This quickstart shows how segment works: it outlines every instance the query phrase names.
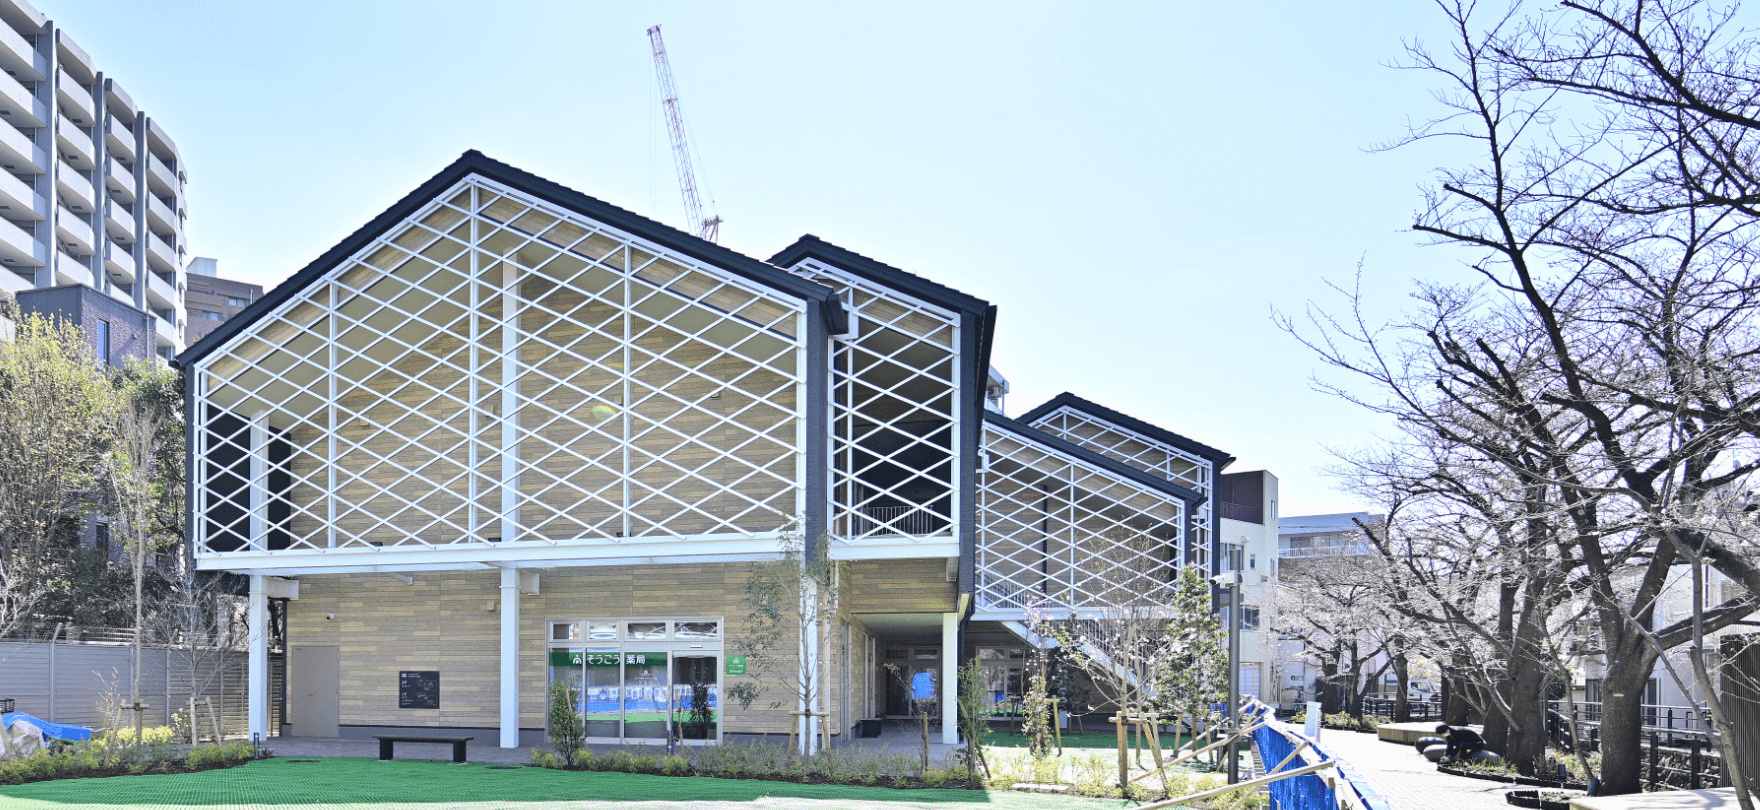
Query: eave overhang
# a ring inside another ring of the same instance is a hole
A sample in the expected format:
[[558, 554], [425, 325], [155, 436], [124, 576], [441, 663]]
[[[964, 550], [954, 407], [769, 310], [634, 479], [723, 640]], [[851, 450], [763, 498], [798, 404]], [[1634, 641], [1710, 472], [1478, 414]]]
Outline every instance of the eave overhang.
[[1211, 461], [1218, 473], [1237, 459], [1226, 452], [1067, 392], [1063, 392], [1018, 417], [1021, 422], [1030, 424], [1066, 406], [1095, 418], [1131, 430]]
[[1024, 439], [1047, 447], [1140, 485], [1183, 500], [1190, 506], [1204, 502], [1207, 497], [1195, 491], [1138, 469], [1039, 430], [1026, 423], [986, 410], [984, 416], [986, 422], [1015, 434]]

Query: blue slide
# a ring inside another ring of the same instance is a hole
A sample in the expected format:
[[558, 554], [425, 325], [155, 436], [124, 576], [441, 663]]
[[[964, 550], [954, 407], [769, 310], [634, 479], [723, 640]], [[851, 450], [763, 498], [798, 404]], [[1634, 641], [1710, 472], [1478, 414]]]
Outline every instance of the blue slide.
[[89, 728], [50, 722], [22, 712], [0, 714], [0, 728], [10, 728], [15, 721], [22, 720], [27, 721], [41, 729], [47, 738], [74, 741], [85, 741], [91, 739], [93, 731]]

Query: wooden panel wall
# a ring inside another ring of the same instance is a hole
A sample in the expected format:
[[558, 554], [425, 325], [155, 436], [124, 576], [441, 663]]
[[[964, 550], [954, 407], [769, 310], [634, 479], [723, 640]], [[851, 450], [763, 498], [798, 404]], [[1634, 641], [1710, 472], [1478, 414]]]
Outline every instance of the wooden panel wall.
[[[340, 649], [341, 724], [447, 727], [496, 727], [499, 723], [499, 575], [498, 571], [415, 573], [413, 586], [385, 574], [314, 575], [301, 577], [301, 598], [289, 604], [289, 645], [337, 645]], [[540, 573], [540, 595], [521, 599], [521, 728], [542, 728], [547, 669], [545, 632], [547, 620], [723, 616], [726, 652], [734, 652], [745, 609], [740, 605], [749, 566], [743, 563], [557, 568]], [[943, 559], [851, 563], [843, 612], [939, 612], [953, 610], [955, 586], [945, 580]], [[792, 705], [787, 686], [772, 680], [750, 710], [727, 708], [727, 733], [785, 732], [789, 708], [768, 709], [773, 700]], [[402, 670], [439, 670], [442, 708], [418, 711], [397, 708], [397, 675]], [[868, 632], [856, 621], [851, 630], [851, 719], [868, 716]], [[822, 648], [829, 708], [837, 718], [844, 643], [836, 626]], [[751, 678], [725, 678], [727, 686]]]

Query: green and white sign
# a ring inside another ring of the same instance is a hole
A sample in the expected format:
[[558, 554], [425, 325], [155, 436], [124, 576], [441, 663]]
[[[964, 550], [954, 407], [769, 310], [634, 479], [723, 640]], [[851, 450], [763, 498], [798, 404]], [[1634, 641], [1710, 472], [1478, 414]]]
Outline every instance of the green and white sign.
[[726, 660], [725, 675], [747, 675], [747, 659], [745, 655], [727, 655]]
[[667, 662], [667, 652], [589, 652], [578, 650], [552, 649], [549, 656], [549, 666], [556, 667], [615, 668], [621, 665], [633, 667], [664, 667]]

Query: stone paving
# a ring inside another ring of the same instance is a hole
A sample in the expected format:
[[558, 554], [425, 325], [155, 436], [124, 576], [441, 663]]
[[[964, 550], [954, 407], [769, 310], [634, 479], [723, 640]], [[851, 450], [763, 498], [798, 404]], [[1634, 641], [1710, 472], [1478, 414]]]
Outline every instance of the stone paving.
[[1380, 741], [1375, 735], [1331, 730], [1322, 732], [1319, 744], [1346, 761], [1386, 799], [1394, 810], [1490, 810], [1495, 807], [1504, 810], [1510, 807], [1502, 794], [1517, 786], [1501, 783], [1442, 774], [1412, 746]]

